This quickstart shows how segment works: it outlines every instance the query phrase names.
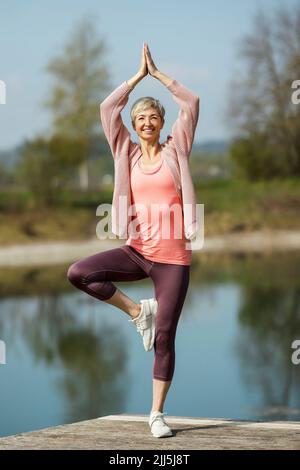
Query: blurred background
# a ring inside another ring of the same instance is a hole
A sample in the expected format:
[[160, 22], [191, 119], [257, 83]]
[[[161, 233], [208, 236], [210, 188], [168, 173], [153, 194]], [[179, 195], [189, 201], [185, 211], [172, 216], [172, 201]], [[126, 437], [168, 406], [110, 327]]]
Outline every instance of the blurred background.
[[[200, 96], [200, 113], [190, 164], [198, 202], [204, 204], [205, 222], [205, 248], [193, 254], [190, 286], [178, 327], [176, 341], [176, 369], [165, 407], [168, 415], [269, 420], [300, 420], [300, 366], [292, 362], [292, 342], [300, 337], [300, 104], [292, 101], [293, 82], [300, 79], [300, 5], [294, 0], [239, 0], [177, 3], [169, 0], [151, 3], [89, 0], [40, 2], [11, 0], [0, 5], [0, 82], [5, 84], [5, 102], [0, 107], [0, 336], [6, 347], [6, 364], [0, 364], [0, 436], [117, 413], [148, 413], [151, 407], [153, 352], [143, 354], [142, 343], [122, 312], [75, 289], [65, 277], [70, 264], [84, 256], [124, 244], [124, 240], [99, 240], [96, 235], [98, 205], [112, 200], [114, 177], [113, 159], [100, 124], [99, 104], [111, 91], [138, 72], [143, 42], [147, 42], [157, 68], [181, 82]], [[137, 98], [150, 95], [160, 99], [166, 110], [166, 122], [161, 134], [161, 142], [168, 136], [179, 110], [169, 91], [149, 75], [131, 93], [122, 117], [135, 142], [139, 142], [130, 122], [130, 107]], [[120, 288], [135, 300], [153, 296], [153, 284], [148, 279], [132, 283], [117, 283]]]

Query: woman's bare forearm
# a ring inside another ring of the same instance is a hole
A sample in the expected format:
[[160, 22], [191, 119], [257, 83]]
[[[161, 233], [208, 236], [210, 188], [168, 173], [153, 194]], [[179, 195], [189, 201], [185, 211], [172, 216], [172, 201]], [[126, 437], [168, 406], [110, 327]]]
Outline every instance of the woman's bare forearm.
[[[170, 85], [172, 83], [173, 79], [162, 72], [157, 70], [152, 76], [157, 79], [163, 84], [166, 86]], [[127, 80], [127, 83], [130, 88], [134, 88], [144, 77], [137, 73], [131, 79]]]
[[130, 88], [133, 88], [144, 78], [138, 73], [134, 75], [131, 79], [127, 80], [127, 83]]
[[157, 79], [163, 84], [166, 86], [170, 85], [172, 83], [173, 79], [162, 72], [157, 70], [157, 72], [156, 70], [152, 76]]

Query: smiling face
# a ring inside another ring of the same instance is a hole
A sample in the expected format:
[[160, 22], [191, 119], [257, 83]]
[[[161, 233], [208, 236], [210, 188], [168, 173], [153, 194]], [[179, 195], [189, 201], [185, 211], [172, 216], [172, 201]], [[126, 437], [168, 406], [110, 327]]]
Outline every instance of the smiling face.
[[140, 139], [154, 143], [159, 141], [160, 135], [160, 131], [164, 125], [164, 121], [161, 117], [158, 112], [155, 108], [152, 107], [145, 110], [142, 110], [136, 115], [134, 123], [135, 125], [135, 129]]

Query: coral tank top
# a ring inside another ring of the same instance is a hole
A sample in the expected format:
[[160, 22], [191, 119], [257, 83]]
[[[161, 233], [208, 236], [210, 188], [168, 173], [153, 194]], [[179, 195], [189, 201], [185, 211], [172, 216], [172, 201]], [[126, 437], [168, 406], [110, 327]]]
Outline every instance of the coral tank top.
[[183, 211], [181, 200], [176, 190], [174, 180], [161, 152], [161, 159], [158, 165], [152, 169], [146, 170], [141, 167], [141, 156], [131, 171], [130, 180], [130, 187], [133, 210], [130, 224], [134, 231], [129, 230], [129, 237], [125, 244], [131, 246], [139, 252], [147, 259], [157, 262], [173, 264], [187, 265], [191, 265], [191, 259], [192, 251], [186, 249], [185, 245], [188, 241], [184, 234]]

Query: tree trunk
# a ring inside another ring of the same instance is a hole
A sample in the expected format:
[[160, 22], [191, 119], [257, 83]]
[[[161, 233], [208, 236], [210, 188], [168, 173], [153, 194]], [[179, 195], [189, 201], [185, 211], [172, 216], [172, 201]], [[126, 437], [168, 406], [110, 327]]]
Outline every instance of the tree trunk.
[[86, 158], [80, 165], [79, 168], [79, 186], [81, 191], [87, 191], [89, 188], [89, 181], [88, 162]]

